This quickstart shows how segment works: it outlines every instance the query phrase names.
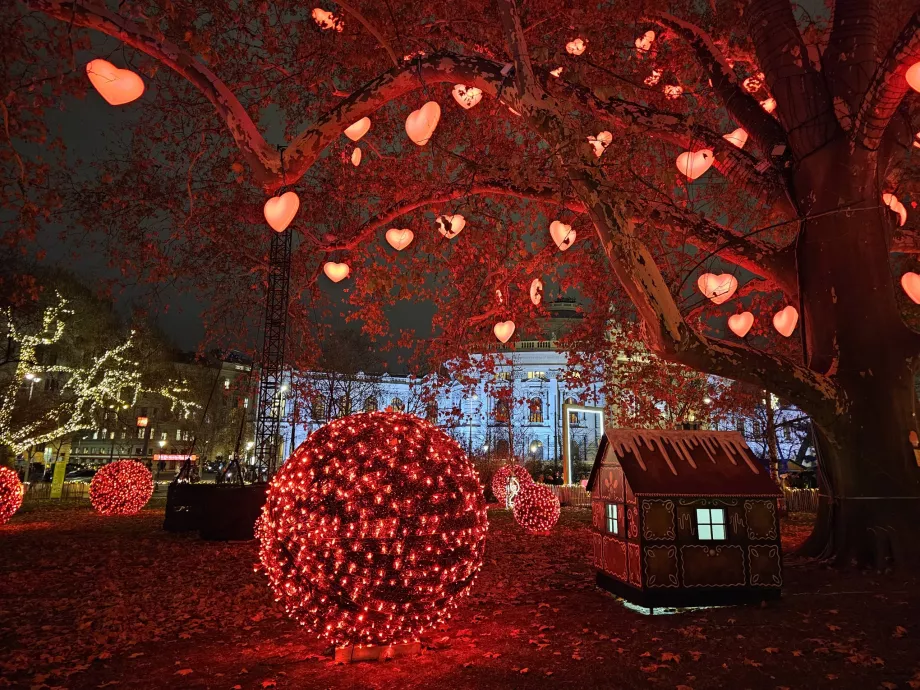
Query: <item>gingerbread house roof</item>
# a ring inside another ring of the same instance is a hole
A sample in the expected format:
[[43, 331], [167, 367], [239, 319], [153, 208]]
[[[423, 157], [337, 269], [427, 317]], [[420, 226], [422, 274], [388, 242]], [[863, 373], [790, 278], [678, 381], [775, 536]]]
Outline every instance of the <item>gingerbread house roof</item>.
[[626, 480], [635, 495], [694, 495], [773, 496], [781, 493], [767, 471], [756, 459], [739, 432], [716, 431], [607, 429], [600, 443], [587, 487], [589, 491], [593, 490], [601, 465], [614, 460], [622, 466]]

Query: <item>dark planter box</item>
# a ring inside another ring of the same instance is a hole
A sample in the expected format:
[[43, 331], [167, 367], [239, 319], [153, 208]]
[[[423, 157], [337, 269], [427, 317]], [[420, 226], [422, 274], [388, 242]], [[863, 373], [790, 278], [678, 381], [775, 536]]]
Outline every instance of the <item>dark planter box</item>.
[[204, 509], [200, 525], [200, 536], [207, 540], [226, 541], [249, 540], [254, 539], [254, 526], [265, 500], [266, 484], [254, 484], [243, 486], [216, 486], [214, 490], [205, 495]]
[[166, 509], [163, 528], [167, 531], [178, 532], [196, 531], [201, 528], [207, 496], [217, 488], [215, 484], [203, 483], [181, 483], [173, 481], [168, 485]]

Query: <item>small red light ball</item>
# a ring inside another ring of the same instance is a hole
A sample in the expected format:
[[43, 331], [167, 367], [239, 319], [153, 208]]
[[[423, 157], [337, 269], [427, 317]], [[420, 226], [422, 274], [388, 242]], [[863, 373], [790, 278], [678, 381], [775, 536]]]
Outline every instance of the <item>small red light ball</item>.
[[531, 484], [522, 486], [514, 502], [513, 513], [515, 520], [528, 532], [534, 534], [548, 534], [559, 518], [561, 509], [559, 500], [550, 488], [541, 484]]
[[143, 463], [132, 460], [118, 460], [102, 467], [95, 475], [90, 485], [89, 493], [91, 502], [96, 511], [104, 515], [132, 515], [140, 511], [149, 500], [153, 492], [153, 481], [151, 472]]
[[334, 421], [312, 433], [271, 480], [257, 530], [260, 541], [260, 560], [276, 598], [307, 630], [335, 645], [399, 643], [409, 641], [448, 618], [461, 596], [467, 594], [481, 566], [488, 523], [485, 504], [475, 468], [456, 442], [432, 424], [413, 416], [390, 411], [357, 414]]
[[491, 484], [492, 490], [496, 498], [502, 505], [506, 505], [508, 485], [512, 476], [516, 477], [520, 486], [533, 484], [533, 480], [530, 474], [522, 465], [516, 464], [509, 464], [501, 467], [494, 473]]
[[23, 486], [14, 470], [8, 467], [0, 466], [0, 525], [4, 524], [9, 521], [22, 504], [23, 498]]

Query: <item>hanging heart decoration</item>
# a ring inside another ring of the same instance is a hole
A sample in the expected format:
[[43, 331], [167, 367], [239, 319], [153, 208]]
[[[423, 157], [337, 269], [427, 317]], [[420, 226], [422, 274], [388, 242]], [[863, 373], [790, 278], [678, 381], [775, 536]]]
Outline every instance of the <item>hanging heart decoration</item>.
[[296, 193], [292, 191], [288, 191], [280, 196], [273, 197], [266, 201], [263, 210], [265, 219], [272, 228], [278, 232], [283, 232], [289, 225], [295, 216], [299, 208], [300, 202], [299, 198]]
[[111, 105], [116, 106], [129, 103], [139, 98], [144, 93], [145, 87], [144, 83], [140, 76], [130, 70], [118, 68], [104, 59], [95, 59], [86, 64], [86, 71], [91, 84], [104, 99]]
[[550, 71], [550, 74], [555, 77], [560, 78], [564, 68], [561, 66]]
[[636, 39], [635, 46], [640, 53], [648, 52], [651, 48], [653, 42], [655, 41], [656, 35], [654, 31], [648, 31]]
[[550, 234], [557, 247], [562, 251], [566, 250], [574, 243], [576, 236], [576, 232], [572, 229], [571, 225], [565, 224], [560, 221], [556, 220], [550, 224]]
[[468, 87], [462, 84], [456, 84], [452, 90], [453, 97], [458, 104], [465, 109], [470, 109], [477, 105], [482, 100], [482, 90], [476, 87]]
[[452, 239], [458, 235], [463, 229], [466, 223], [464, 216], [457, 214], [452, 215], [446, 214], [437, 218], [437, 223], [439, 231], [442, 235], [448, 239]]
[[328, 278], [336, 284], [350, 275], [350, 269], [348, 265], [344, 263], [330, 262], [326, 262], [323, 267], [323, 271]]
[[760, 104], [764, 110], [768, 113], [772, 113], [776, 108], [777, 104], [774, 98], [770, 97], [760, 102]]
[[408, 246], [414, 240], [414, 232], [407, 228], [402, 229], [392, 228], [386, 231], [385, 236], [386, 240], [396, 251], [400, 251]]
[[773, 320], [774, 327], [779, 333], [785, 337], [789, 337], [795, 329], [798, 319], [798, 311], [791, 305], [786, 307], [774, 315]]
[[905, 77], [908, 84], [914, 91], [920, 92], [920, 62], [918, 62], [909, 67], [905, 74]]
[[742, 128], [738, 128], [730, 133], [723, 136], [724, 139], [738, 148], [743, 149], [748, 138], [748, 133]]
[[496, 323], [493, 328], [493, 333], [500, 342], [504, 344], [510, 339], [513, 334], [515, 329], [515, 325], [513, 321], [509, 320], [502, 322]]
[[920, 304], [920, 275], [913, 272], [907, 272], [901, 276], [901, 284], [902, 288], [909, 298], [916, 304]]
[[721, 304], [729, 300], [738, 288], [738, 281], [733, 275], [726, 273], [718, 275], [710, 273], [704, 273], [698, 279], [697, 283], [698, 287], [704, 296], [711, 300], [715, 304]]
[[310, 14], [319, 27], [324, 30], [333, 30], [338, 32], [342, 32], [344, 28], [344, 24], [342, 20], [337, 17], [332, 13], [319, 8], [314, 8]]
[[743, 338], [750, 330], [754, 322], [754, 315], [748, 311], [728, 317], [728, 325], [731, 331], [738, 337]]
[[354, 123], [344, 130], [344, 133], [351, 141], [356, 142], [360, 140], [369, 130], [371, 126], [371, 121], [369, 117], [364, 117]]
[[436, 128], [439, 121], [441, 109], [438, 103], [433, 101], [429, 101], [423, 105], [420, 109], [413, 111], [406, 120], [405, 127], [406, 132], [410, 139], [416, 144], [420, 146], [426, 145], [431, 138]]
[[536, 278], [531, 282], [529, 293], [532, 302], [536, 307], [541, 303], [544, 285], [540, 279]]
[[670, 100], [673, 100], [680, 97], [683, 92], [682, 86], [678, 85], [665, 85], [663, 88], [663, 92], [666, 98]]
[[357, 146], [352, 153], [351, 158], [351, 162], [355, 167], [359, 166], [362, 159], [362, 150]]
[[890, 209], [899, 216], [899, 226], [903, 226], [907, 219], [907, 212], [905, 206], [899, 201], [895, 195], [888, 193], [882, 195], [883, 203]]
[[612, 134], [608, 131], [601, 131], [596, 137], [588, 135], [587, 139], [594, 149], [595, 156], [599, 158], [609, 146], [612, 142]]
[[713, 150], [707, 149], [703, 149], [695, 152], [685, 152], [680, 154], [676, 160], [676, 166], [678, 170], [690, 180], [695, 180], [705, 173], [712, 165], [714, 158]]
[[501, 289], [496, 289], [495, 292], [496, 299], [499, 305], [503, 305], [504, 301], [503, 295]]
[[565, 47], [568, 53], [575, 56], [581, 56], [585, 51], [587, 42], [581, 38], [577, 38], [572, 41], [568, 42]]

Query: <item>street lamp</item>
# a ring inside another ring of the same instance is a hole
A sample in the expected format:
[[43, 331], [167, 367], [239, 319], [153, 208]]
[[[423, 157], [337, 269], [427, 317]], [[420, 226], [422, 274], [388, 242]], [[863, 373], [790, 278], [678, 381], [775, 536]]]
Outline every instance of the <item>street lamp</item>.
[[30, 381], [29, 396], [29, 401], [31, 401], [33, 391], [35, 382], [41, 382], [41, 378], [30, 372], [25, 374], [25, 378]]
[[712, 399], [708, 395], [703, 398], [702, 402], [707, 405], [712, 403]]

